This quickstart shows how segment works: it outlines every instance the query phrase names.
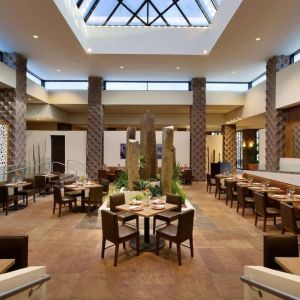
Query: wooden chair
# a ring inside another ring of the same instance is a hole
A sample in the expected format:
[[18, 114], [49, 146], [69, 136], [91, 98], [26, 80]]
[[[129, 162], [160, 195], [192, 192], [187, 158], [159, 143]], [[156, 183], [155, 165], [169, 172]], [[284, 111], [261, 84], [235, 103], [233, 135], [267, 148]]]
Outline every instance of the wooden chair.
[[56, 205], [57, 203], [59, 206], [59, 213], [58, 215], [60, 218], [61, 214], [61, 209], [62, 205], [68, 204], [69, 208], [70, 211], [72, 207], [72, 203], [74, 203], [75, 207], [77, 206], [77, 202], [76, 198], [72, 197], [62, 197], [61, 192], [61, 187], [59, 186], [54, 185], [53, 188], [53, 196], [54, 200], [53, 209], [53, 214], [55, 213]]
[[15, 259], [15, 264], [10, 267], [8, 271], [12, 271], [28, 267], [28, 237], [27, 235], [25, 236], [0, 236], [0, 259]]
[[280, 206], [281, 220], [282, 224], [281, 225], [281, 230], [283, 235], [286, 231], [292, 232], [295, 236], [296, 235], [300, 233], [300, 221], [297, 221], [296, 218], [294, 210], [294, 207], [285, 203], [281, 202], [280, 201]]
[[116, 213], [117, 217], [118, 220], [122, 222], [122, 225], [125, 225], [125, 223], [132, 220], [136, 220], [136, 229], [139, 230], [139, 220], [138, 215], [133, 214], [129, 212], [123, 211], [117, 211], [116, 206], [120, 205], [125, 204], [125, 197], [124, 193], [119, 193], [110, 196], [110, 211]]
[[264, 265], [265, 267], [277, 270], [283, 271], [281, 267], [275, 262], [275, 257], [298, 257], [299, 255], [298, 243], [297, 236], [289, 235], [291, 236], [273, 235], [265, 235], [263, 241], [263, 245]]
[[225, 181], [226, 187], [226, 205], [227, 205], [229, 199], [231, 202], [231, 203], [230, 207], [232, 208], [234, 200], [235, 201], [237, 201], [237, 192], [233, 189], [235, 189], [235, 183], [233, 182]]
[[26, 201], [26, 207], [28, 204], [28, 200], [29, 196], [33, 196], [33, 200], [35, 203], [35, 196], [36, 192], [34, 188], [34, 183], [32, 178], [25, 178], [24, 181], [32, 183], [29, 185], [27, 185], [22, 188], [23, 189], [19, 191], [18, 190], [17, 195], [21, 195], [23, 198], [23, 202]]
[[98, 171], [98, 179], [100, 183], [100, 179], [107, 179], [107, 171], [105, 169], [101, 169], [99, 170]]
[[266, 222], [267, 218], [273, 218], [274, 222], [274, 226], [276, 226], [276, 217], [280, 216], [280, 212], [277, 208], [271, 207], [267, 207], [266, 201], [266, 197], [262, 194], [258, 193], [254, 193], [255, 209], [255, 226], [257, 226], [258, 215], [259, 216], [263, 217], [263, 232], [265, 232], [266, 226]]
[[46, 189], [51, 187], [50, 186], [50, 185], [46, 183], [46, 177], [41, 175], [35, 175], [34, 178], [34, 190], [38, 192], [40, 195], [42, 192], [45, 198], [46, 193]]
[[54, 185], [59, 185], [60, 183], [59, 184], [60, 180], [60, 172], [52, 172], [53, 175], [56, 175], [50, 178], [48, 183], [50, 187], [50, 190], [52, 190]]
[[18, 200], [18, 196], [16, 195], [9, 195], [8, 187], [6, 186], [0, 186], [0, 201], [2, 204], [3, 210], [7, 211], [6, 212], [6, 217], [8, 214], [8, 209], [9, 205], [13, 203], [13, 204], [17, 204]]
[[86, 199], [85, 197], [84, 203], [88, 205], [88, 216], [90, 216], [91, 206], [94, 205], [97, 209], [97, 207], [102, 205], [103, 187], [104, 186], [100, 186], [98, 187], [91, 187], [89, 190], [89, 195]]
[[125, 242], [134, 238], [136, 238], [137, 256], [139, 256], [139, 252], [140, 245], [139, 247], [140, 240], [139, 231], [130, 227], [122, 225], [118, 226], [118, 219], [117, 215], [113, 212], [105, 210], [101, 210], [102, 228], [102, 243], [101, 258], [104, 259], [105, 245], [107, 240], [111, 242], [115, 245], [114, 266], [116, 267], [118, 262], [119, 244], [123, 243], [124, 250], [125, 248]]
[[194, 255], [193, 248], [193, 228], [194, 214], [194, 210], [189, 210], [180, 214], [178, 221], [178, 226], [171, 224], [167, 226], [156, 231], [156, 254], [159, 255], [159, 242], [160, 238], [170, 241], [169, 247], [172, 248], [172, 242], [176, 243], [177, 249], [178, 265], [181, 265], [181, 251], [180, 244], [189, 239], [190, 245], [191, 257], [195, 256]]
[[212, 179], [210, 174], [208, 172], [207, 174], [207, 193], [209, 190], [209, 194], [211, 191], [211, 187], [216, 187], [216, 184], [214, 179]]
[[109, 192], [109, 180], [102, 178], [101, 179], [100, 177], [99, 182], [103, 187], [103, 196], [107, 195]]
[[[64, 196], [75, 197], [81, 197], [82, 193], [81, 191], [75, 191], [66, 187], [64, 187]], [[68, 180], [64, 181], [63, 185], [70, 185], [75, 183], [77, 181], [74, 179], [70, 180]]]
[[242, 216], [244, 216], [245, 210], [245, 208], [249, 207], [252, 208], [252, 209], [254, 213], [254, 199], [255, 198], [247, 196], [249, 195], [249, 190], [246, 188], [241, 186], [237, 186], [237, 213], [239, 212], [239, 208], [241, 205], [242, 209]]
[[183, 184], [188, 185], [192, 185], [193, 176], [192, 175], [192, 170], [190, 169], [185, 169], [180, 173], [182, 174], [182, 178]]
[[166, 202], [172, 204], [177, 205], [177, 208], [174, 209], [170, 211], [166, 211], [156, 215], [154, 215], [153, 222], [153, 234], [155, 234], [155, 231], [156, 227], [157, 227], [164, 225], [164, 224], [157, 226], [156, 226], [156, 220], [159, 220], [164, 222], [168, 225], [173, 221], [177, 220], [180, 214], [182, 206], [182, 201], [180, 196], [173, 194], [167, 194], [166, 197]]
[[221, 180], [221, 179], [216, 177], [215, 180], [216, 185], [215, 190], [215, 198], [216, 198], [218, 194], [218, 198], [219, 200], [222, 193], [226, 194], [226, 187], [222, 185]]

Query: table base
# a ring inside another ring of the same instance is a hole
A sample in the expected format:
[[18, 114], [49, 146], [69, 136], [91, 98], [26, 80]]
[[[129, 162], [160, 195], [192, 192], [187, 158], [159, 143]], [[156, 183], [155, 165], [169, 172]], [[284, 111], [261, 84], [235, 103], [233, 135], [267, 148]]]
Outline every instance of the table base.
[[16, 205], [10, 206], [8, 208], [8, 211], [15, 211], [25, 209], [27, 206], [24, 204], [20, 204]]
[[[150, 235], [150, 239], [148, 243], [147, 244], [144, 240], [144, 236], [142, 234], [140, 237], [140, 251], [148, 252], [152, 252], [156, 250], [156, 238], [154, 235]], [[136, 240], [134, 239], [130, 241], [130, 247], [134, 249], [137, 249], [136, 244]], [[164, 247], [165, 245], [165, 241], [161, 239], [160, 238], [159, 247], [160, 249]]]

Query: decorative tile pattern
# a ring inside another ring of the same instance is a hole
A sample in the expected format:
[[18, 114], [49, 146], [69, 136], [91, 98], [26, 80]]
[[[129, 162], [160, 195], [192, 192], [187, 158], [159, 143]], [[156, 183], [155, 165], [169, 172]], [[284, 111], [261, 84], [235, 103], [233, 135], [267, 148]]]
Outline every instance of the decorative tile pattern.
[[282, 110], [276, 110], [276, 72], [285, 67], [289, 64], [289, 56], [275, 56], [268, 60], [266, 70], [266, 136], [266, 171], [275, 171], [279, 170], [279, 161], [280, 157], [284, 157], [284, 152], [285, 144], [284, 146], [285, 137], [286, 113]]
[[88, 100], [88, 117], [87, 140], [87, 159], [87, 173], [90, 179], [97, 179], [98, 174], [98, 170], [101, 169], [103, 162], [103, 131], [104, 121], [103, 119], [104, 115], [102, 103], [102, 77], [89, 77]]
[[2, 125], [0, 122], [0, 182], [5, 180], [7, 176], [3, 176], [3, 172], [1, 171], [5, 171], [5, 167], [8, 163], [8, 130], [9, 126], [8, 125], [3, 123]]
[[194, 180], [198, 181], [202, 181], [206, 180], [206, 167], [205, 169], [206, 153], [206, 78], [195, 78], [192, 80], [193, 98], [193, 105], [190, 112], [190, 125], [191, 135], [190, 133], [191, 143], [190, 147], [191, 151], [190, 156], [191, 160], [190, 163], [192, 170]]
[[293, 158], [300, 158], [300, 124], [295, 124], [293, 127], [292, 131], [293, 136], [292, 140], [293, 142], [292, 146], [293, 152]]
[[232, 124], [234, 125], [224, 125], [222, 126], [223, 138], [223, 161], [226, 162], [230, 162], [232, 165], [233, 172], [236, 168], [236, 125]]

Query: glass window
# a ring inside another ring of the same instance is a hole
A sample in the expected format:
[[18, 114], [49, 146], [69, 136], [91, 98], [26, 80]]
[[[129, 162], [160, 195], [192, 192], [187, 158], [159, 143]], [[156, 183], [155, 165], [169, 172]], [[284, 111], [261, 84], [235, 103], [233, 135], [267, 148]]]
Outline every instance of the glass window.
[[40, 85], [41, 85], [41, 80], [34, 76], [28, 72], [26, 72], [26, 74], [27, 78]]
[[252, 87], [254, 87], [262, 82], [266, 80], [266, 76], [264, 73], [264, 75], [260, 77], [252, 82]]
[[210, 83], [208, 82], [206, 86], [208, 92], [209, 91], [230, 91], [243, 92], [248, 90], [248, 83]]
[[294, 55], [294, 62], [296, 62], [300, 60], [300, 52]]
[[87, 90], [88, 88], [88, 83], [87, 81], [77, 82], [66, 82], [62, 81], [56, 82], [46, 81], [45, 84], [45, 88], [49, 90]]
[[160, 82], [149, 82], [148, 85], [148, 90], [175, 90], [188, 91], [189, 89], [189, 83], [187, 82]]
[[106, 82], [106, 90], [147, 90], [147, 83], [145, 82]]

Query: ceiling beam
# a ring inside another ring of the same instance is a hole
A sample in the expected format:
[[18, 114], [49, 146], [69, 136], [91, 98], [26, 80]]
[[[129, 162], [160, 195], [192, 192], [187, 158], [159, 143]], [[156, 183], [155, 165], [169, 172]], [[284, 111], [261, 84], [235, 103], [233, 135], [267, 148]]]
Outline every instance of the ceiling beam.
[[99, 4], [100, 0], [96, 0], [92, 6], [91, 7], [84, 19], [85, 23], [86, 23], [94, 11], [98, 4]]
[[[173, 0], [174, 2], [167, 7], [163, 12], [159, 13], [159, 15], [153, 20], [152, 21], [149, 25], [150, 26], [158, 19], [160, 19], [158, 18], [163, 16], [163, 14], [164, 14], [180, 0]], [[167, 23], [166, 22], [167, 26], [171, 26]], [[155, 6], [154, 4], [153, 7]]]
[[[175, 5], [185, 20], [188, 24], [189, 26], [193, 26], [192, 25], [189, 20], [184, 13], [176, 1]], [[172, 1], [175, 2], [175, 0]]]

